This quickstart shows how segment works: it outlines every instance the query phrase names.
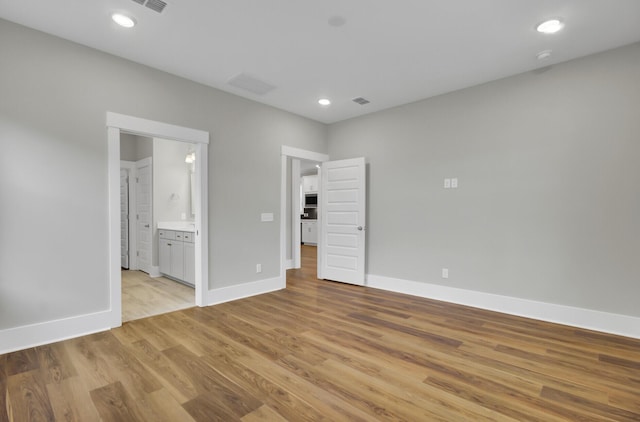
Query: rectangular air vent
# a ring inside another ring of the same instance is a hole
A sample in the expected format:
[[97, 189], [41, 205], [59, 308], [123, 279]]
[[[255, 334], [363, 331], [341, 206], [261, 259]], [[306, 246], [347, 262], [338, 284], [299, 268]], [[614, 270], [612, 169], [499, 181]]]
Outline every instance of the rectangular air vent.
[[161, 13], [167, 5], [167, 3], [161, 0], [148, 0], [146, 4], [146, 7], [151, 9], [159, 13]]
[[354, 98], [352, 101], [358, 104], [363, 105], [370, 103], [370, 101], [362, 97], [356, 97], [358, 98]]
[[245, 90], [258, 95], [264, 95], [276, 88], [276, 87], [268, 83], [258, 79], [248, 74], [241, 73], [229, 79], [227, 83], [232, 86]]
[[141, 5], [145, 5], [146, 7], [159, 13], [161, 13], [167, 5], [166, 1], [160, 0], [131, 0]]

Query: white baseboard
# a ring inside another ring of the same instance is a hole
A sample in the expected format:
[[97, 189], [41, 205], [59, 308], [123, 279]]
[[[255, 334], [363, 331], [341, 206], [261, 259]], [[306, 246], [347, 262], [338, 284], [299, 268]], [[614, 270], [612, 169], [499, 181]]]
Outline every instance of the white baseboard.
[[232, 286], [209, 290], [208, 295], [208, 305], [213, 305], [253, 296], [283, 289], [286, 287], [286, 279], [284, 282], [282, 277], [279, 277], [251, 282]]
[[14, 351], [51, 343], [67, 339], [109, 330], [111, 327], [111, 311], [104, 311], [95, 313], [18, 327], [0, 330], [0, 355]]
[[445, 286], [368, 274], [366, 284], [370, 287], [468, 306], [566, 325], [597, 331], [640, 339], [640, 318], [636, 317], [549, 303], [456, 288]]
[[295, 268], [293, 266], [293, 261], [294, 260], [290, 259], [285, 261], [287, 262], [285, 263], [287, 271], [289, 269]]
[[159, 266], [150, 266], [149, 269], [149, 276], [153, 278], [161, 277], [163, 275], [160, 273]]

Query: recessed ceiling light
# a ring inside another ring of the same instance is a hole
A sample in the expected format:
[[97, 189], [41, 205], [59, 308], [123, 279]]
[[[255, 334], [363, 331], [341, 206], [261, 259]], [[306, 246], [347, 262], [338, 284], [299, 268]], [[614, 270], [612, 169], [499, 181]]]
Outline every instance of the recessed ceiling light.
[[557, 32], [564, 28], [564, 24], [561, 20], [557, 19], [552, 19], [541, 23], [536, 27], [537, 31], [546, 34], [552, 34]]
[[324, 98], [318, 100], [318, 104], [320, 104], [322, 106], [329, 106], [331, 103], [332, 102], [328, 99]]
[[114, 22], [123, 27], [127, 28], [131, 28], [136, 25], [136, 22], [134, 18], [128, 16], [121, 13], [114, 13], [111, 17]]

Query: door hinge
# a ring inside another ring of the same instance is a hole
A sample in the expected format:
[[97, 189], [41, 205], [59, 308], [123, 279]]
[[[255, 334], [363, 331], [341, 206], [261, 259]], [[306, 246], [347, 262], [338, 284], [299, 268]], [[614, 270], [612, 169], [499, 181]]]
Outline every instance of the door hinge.
[[136, 251], [136, 256], [139, 257], [139, 251]]
[[136, 214], [136, 220], [139, 220], [139, 214]]
[[139, 179], [140, 178], [136, 177], [136, 183], [139, 183]]

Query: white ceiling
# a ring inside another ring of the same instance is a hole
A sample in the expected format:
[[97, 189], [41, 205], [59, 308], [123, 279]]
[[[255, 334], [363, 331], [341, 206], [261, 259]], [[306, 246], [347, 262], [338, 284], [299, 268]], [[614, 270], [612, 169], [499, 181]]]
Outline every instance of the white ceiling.
[[[330, 123], [388, 108], [631, 43], [640, 41], [640, 0], [225, 0], [165, 0], [168, 4], [161, 15], [130, 0], [0, 0], [0, 17], [232, 93], [326, 123]], [[228, 80], [241, 72], [275, 86], [275, 90], [263, 95], [257, 95], [229, 85]], [[566, 23], [565, 29], [554, 36], [535, 32], [535, 25], [551, 17], [561, 17]], [[126, 11], [137, 19], [137, 26], [129, 30], [117, 26], [109, 19], [113, 11]], [[547, 49], [554, 51], [551, 59], [541, 62], [536, 59], [536, 53]], [[325, 109], [316, 103], [320, 97], [330, 98], [334, 103]], [[361, 96], [372, 102], [362, 107], [351, 100]], [[346, 22], [341, 26], [329, 25], [332, 18]]]

